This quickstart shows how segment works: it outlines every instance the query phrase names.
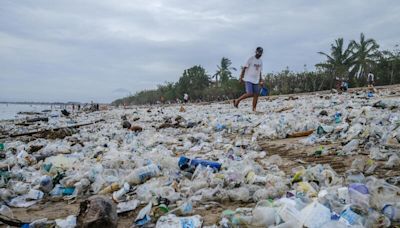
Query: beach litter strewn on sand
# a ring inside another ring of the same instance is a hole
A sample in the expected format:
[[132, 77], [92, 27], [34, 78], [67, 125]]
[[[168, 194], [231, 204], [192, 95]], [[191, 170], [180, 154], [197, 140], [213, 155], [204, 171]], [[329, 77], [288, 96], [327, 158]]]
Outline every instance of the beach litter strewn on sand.
[[[114, 108], [95, 112], [72, 111], [67, 115], [49, 115], [30, 117], [29, 121], [16, 120], [0, 122], [0, 195], [1, 199], [0, 222], [21, 226], [44, 224], [66, 227], [83, 226], [125, 227], [138, 226], [177, 227], [358, 227], [389, 227], [400, 223], [400, 87], [380, 88], [372, 97], [366, 90], [340, 94], [335, 93], [303, 94], [260, 99], [257, 113], [235, 108], [229, 103], [146, 106], [134, 106], [126, 109]], [[249, 106], [249, 100], [240, 105]]]

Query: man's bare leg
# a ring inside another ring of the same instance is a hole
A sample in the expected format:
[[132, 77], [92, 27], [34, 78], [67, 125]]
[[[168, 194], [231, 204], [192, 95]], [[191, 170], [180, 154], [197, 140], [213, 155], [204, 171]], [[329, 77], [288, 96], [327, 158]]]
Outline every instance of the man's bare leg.
[[234, 100], [234, 105], [237, 109], [238, 107], [238, 106], [241, 100], [248, 98], [253, 96], [253, 94], [246, 93], [244, 94], [238, 98], [239, 99]]
[[253, 106], [253, 111], [256, 111], [257, 101], [258, 103], [258, 97], [259, 95], [258, 94], [254, 94], [253, 99], [253, 104], [252, 102]]

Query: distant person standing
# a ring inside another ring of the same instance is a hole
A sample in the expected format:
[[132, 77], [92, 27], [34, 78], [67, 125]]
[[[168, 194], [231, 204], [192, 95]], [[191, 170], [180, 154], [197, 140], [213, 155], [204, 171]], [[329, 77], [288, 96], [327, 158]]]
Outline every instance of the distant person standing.
[[340, 90], [344, 92], [347, 92], [348, 88], [348, 82], [344, 80], [343, 80], [340, 87]]
[[256, 108], [258, 100], [259, 92], [260, 92], [259, 88], [259, 84], [263, 84], [262, 78], [262, 74], [263, 64], [261, 57], [263, 53], [263, 47], [257, 47], [255, 52], [255, 56], [250, 57], [243, 68], [239, 79], [240, 83], [245, 83], [245, 87], [246, 93], [241, 96], [237, 99], [234, 100], [234, 107], [238, 108], [238, 106], [241, 100], [251, 97], [253, 97], [252, 108], [253, 111], [256, 111]]
[[374, 74], [370, 71], [368, 75], [368, 88], [373, 88], [374, 86]]
[[186, 93], [184, 93], [183, 99], [185, 104], [186, 103], [189, 101], [189, 95]]

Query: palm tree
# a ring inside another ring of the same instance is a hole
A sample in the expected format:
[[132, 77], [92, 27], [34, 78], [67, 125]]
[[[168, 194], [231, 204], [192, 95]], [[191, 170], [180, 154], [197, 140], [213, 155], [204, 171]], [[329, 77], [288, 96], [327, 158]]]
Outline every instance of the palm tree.
[[395, 45], [395, 49], [393, 51], [385, 50], [381, 52], [380, 53], [378, 63], [379, 65], [386, 64], [383, 66], [377, 68], [387, 68], [388, 70], [390, 69], [389, 77], [390, 78], [382, 83], [387, 84], [388, 84], [392, 85], [394, 81], [394, 74], [396, 67], [400, 62], [400, 50], [398, 49], [399, 45]]
[[232, 74], [231, 70], [237, 71], [236, 70], [236, 68], [232, 67], [230, 67], [232, 63], [230, 59], [223, 57], [221, 60], [220, 66], [217, 66], [218, 69], [217, 72], [211, 77], [216, 79], [216, 85], [218, 88], [218, 76], [219, 76], [222, 83], [224, 83], [230, 79], [231, 77], [232, 79]]
[[361, 78], [361, 81], [366, 81], [366, 74], [372, 67], [374, 63], [375, 65], [375, 60], [377, 57], [377, 53], [379, 46], [375, 40], [373, 39], [366, 39], [364, 34], [362, 32], [360, 35], [360, 40], [358, 44], [354, 39], [351, 43], [354, 47], [354, 52], [353, 52], [355, 60], [355, 64], [353, 69], [352, 70], [352, 74], [356, 76], [357, 78]]
[[325, 63], [316, 64], [316, 67], [320, 67], [326, 69], [330, 73], [331, 77], [331, 82], [330, 87], [333, 88], [335, 78], [347, 77], [350, 69], [354, 63], [354, 59], [352, 54], [353, 46], [354, 45], [351, 41], [348, 45], [346, 49], [344, 49], [344, 43], [343, 38], [336, 39], [334, 44], [331, 44], [331, 53], [327, 54], [323, 52], [318, 52], [319, 54], [324, 55], [327, 59]]

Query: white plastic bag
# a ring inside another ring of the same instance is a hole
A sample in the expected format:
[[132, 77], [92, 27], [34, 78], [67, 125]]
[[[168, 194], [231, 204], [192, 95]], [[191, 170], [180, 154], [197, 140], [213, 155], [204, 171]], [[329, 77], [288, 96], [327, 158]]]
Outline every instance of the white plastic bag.
[[178, 217], [172, 214], [167, 215], [169, 216], [163, 216], [158, 219], [156, 226], [156, 228], [174, 228], [178, 227], [191, 228], [201, 228], [202, 226], [203, 220], [200, 215], [196, 215], [188, 217]]
[[317, 202], [313, 202], [305, 207], [306, 208], [302, 209], [300, 213], [301, 217], [301, 224], [309, 228], [314, 228], [323, 227], [323, 225], [331, 220], [331, 216], [330, 209], [321, 204]]

